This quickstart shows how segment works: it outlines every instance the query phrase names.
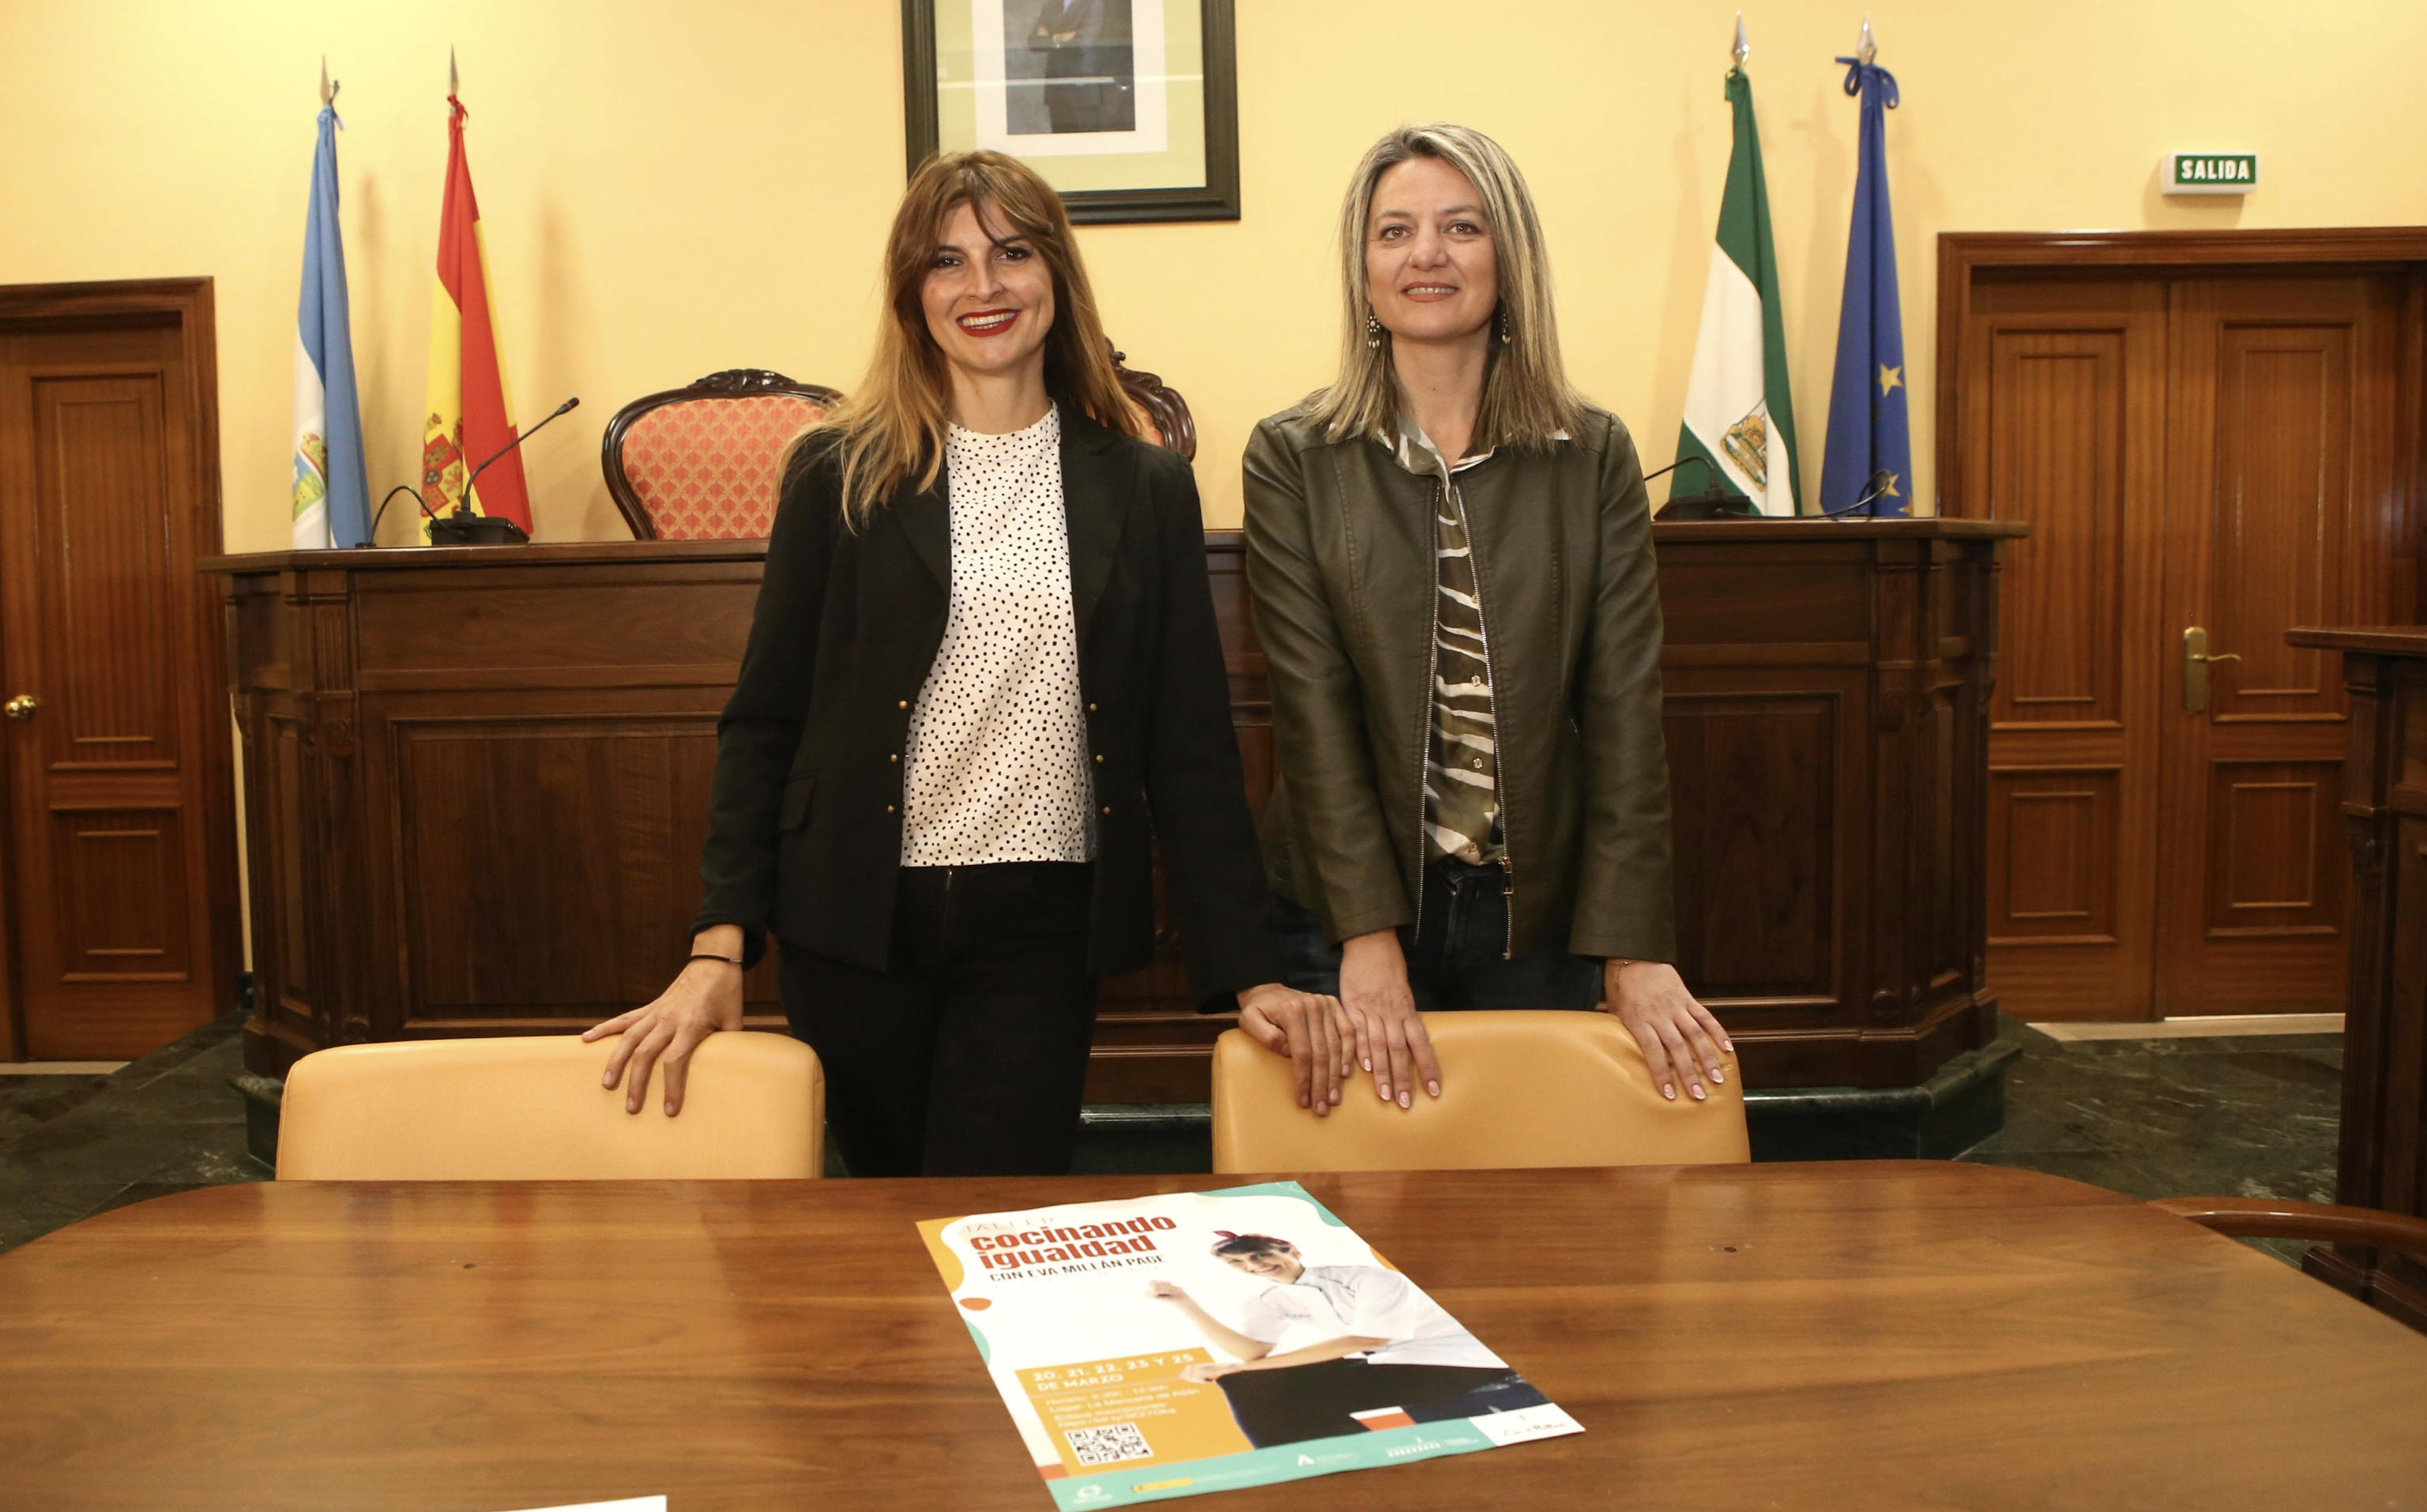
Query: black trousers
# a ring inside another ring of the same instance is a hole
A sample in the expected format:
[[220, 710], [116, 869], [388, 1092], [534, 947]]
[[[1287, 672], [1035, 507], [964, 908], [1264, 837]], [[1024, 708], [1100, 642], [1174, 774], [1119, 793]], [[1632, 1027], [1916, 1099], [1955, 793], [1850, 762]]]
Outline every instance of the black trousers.
[[1361, 1358], [1344, 1358], [1264, 1371], [1243, 1371], [1220, 1377], [1218, 1383], [1244, 1435], [1258, 1448], [1355, 1434], [1365, 1428], [1353, 1413], [1397, 1407], [1415, 1423], [1444, 1422], [1544, 1405], [1547, 1398], [1509, 1369], [1425, 1365], [1373, 1364]]
[[871, 972], [786, 943], [780, 951], [780, 994], [793, 1032], [817, 1050], [826, 1078], [828, 1128], [852, 1176], [1067, 1174], [1076, 1133], [1096, 1006], [1097, 982], [1085, 969], [1092, 866], [1041, 862], [902, 870], [888, 969]]
[[[1603, 998], [1603, 961], [1568, 954], [1563, 945], [1550, 945], [1511, 960], [1503, 959], [1507, 927], [1507, 871], [1496, 865], [1472, 865], [1454, 858], [1434, 860], [1426, 873], [1419, 924], [1399, 929], [1412, 995], [1419, 1010], [1596, 1009]], [[1276, 897], [1272, 906], [1273, 930], [1283, 952], [1285, 984], [1302, 992], [1338, 994], [1343, 948], [1328, 943], [1318, 917], [1296, 902]]]

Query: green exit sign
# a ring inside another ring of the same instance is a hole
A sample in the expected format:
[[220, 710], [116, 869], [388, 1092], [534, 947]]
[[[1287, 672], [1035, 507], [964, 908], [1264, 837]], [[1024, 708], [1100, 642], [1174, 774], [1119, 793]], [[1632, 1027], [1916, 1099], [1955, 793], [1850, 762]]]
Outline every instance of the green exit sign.
[[2206, 194], [2238, 195], [2251, 192], [2258, 184], [2258, 154], [2253, 154], [2175, 153], [2167, 154], [2162, 169], [2163, 193], [2175, 195]]

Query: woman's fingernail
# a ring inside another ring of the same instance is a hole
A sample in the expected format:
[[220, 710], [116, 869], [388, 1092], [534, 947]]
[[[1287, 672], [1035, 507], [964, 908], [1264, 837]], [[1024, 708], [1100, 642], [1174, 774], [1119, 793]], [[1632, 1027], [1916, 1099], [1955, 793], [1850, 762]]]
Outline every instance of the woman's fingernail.
[[1701, 1085], [1696, 1085], [1691, 1088], [1691, 1095], [1694, 1100], [1706, 1100], [1706, 1096], [1704, 1089]]
[[1370, 1073], [1372, 1070], [1372, 1064], [1370, 1059], [1360, 1059], [1360, 1067]]
[[1717, 1083], [1724, 1083], [1725, 1078], [1723, 1069], [1718, 1068], [1713, 1068], [1711, 1075], [1713, 1081]]
[[1438, 1081], [1427, 1082], [1427, 1090], [1432, 1097], [1441, 1097], [1441, 1087]]
[[1398, 1097], [1399, 1105], [1404, 1109], [1411, 1107], [1411, 1097], [1403, 1091]]
[[1664, 1098], [1673, 1100], [1676, 1096], [1672, 1085], [1665, 1083], [1660, 1087]]
[[1723, 1039], [1721, 1042], [1721, 1048], [1728, 1052], [1733, 1053], [1734, 1048], [1732, 1040]]

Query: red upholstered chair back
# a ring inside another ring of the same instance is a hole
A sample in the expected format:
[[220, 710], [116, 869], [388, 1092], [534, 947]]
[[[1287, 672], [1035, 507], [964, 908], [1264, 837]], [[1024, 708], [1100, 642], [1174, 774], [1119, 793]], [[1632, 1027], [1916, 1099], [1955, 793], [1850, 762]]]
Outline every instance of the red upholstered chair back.
[[602, 445], [602, 463], [608, 488], [637, 539], [757, 539], [769, 536], [776, 505], [781, 457], [790, 441], [841, 400], [839, 392], [764, 370], [736, 369], [711, 374], [684, 388], [652, 394], [625, 406], [611, 421]]

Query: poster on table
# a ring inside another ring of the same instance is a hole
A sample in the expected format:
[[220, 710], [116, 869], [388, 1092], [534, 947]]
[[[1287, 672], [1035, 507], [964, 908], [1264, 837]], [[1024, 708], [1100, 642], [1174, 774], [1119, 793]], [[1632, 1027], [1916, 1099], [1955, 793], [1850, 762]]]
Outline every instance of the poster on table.
[[1077, 1512], [1469, 1453], [1583, 1430], [1295, 1181], [930, 1220], [918, 1225], [985, 1365], [1058, 1506]]

